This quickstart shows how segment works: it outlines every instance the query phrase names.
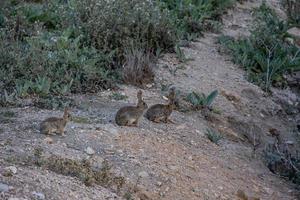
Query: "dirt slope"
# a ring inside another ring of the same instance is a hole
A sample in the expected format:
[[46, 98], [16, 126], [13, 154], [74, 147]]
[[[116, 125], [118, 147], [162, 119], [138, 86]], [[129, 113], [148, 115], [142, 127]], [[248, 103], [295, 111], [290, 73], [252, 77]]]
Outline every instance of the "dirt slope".
[[[262, 90], [245, 79], [245, 72], [230, 62], [228, 57], [219, 53], [219, 46], [215, 43], [217, 35], [207, 34], [203, 38], [184, 49], [185, 54], [192, 59], [182, 66], [174, 55], [165, 55], [160, 61], [154, 86], [143, 91], [145, 100], [150, 105], [160, 102], [166, 103], [162, 97], [162, 86], [172, 84], [183, 93], [194, 91], [207, 93], [217, 88], [221, 92], [213, 106], [219, 110], [221, 114], [214, 114], [207, 120], [198, 112], [173, 112], [171, 118], [176, 124], [154, 124], [143, 118], [137, 128], [119, 127], [113, 123], [115, 113], [122, 105], [135, 104], [137, 88], [122, 85], [120, 91], [130, 98], [118, 101], [110, 99], [112, 92], [106, 91], [95, 95], [73, 96], [76, 105], [71, 114], [78, 119], [68, 124], [65, 137], [53, 136], [51, 142], [47, 136], [39, 134], [38, 125], [45, 117], [61, 115], [61, 111], [51, 111], [30, 107], [2, 109], [2, 113], [7, 110], [15, 112], [17, 116], [1, 121], [0, 132], [0, 183], [10, 186], [7, 191], [0, 193], [0, 199], [18, 198], [25, 199], [125, 199], [124, 195], [136, 199], [166, 199], [170, 200], [201, 199], [222, 199], [227, 200], [236, 199], [236, 193], [239, 188], [251, 196], [258, 197], [264, 200], [290, 200], [299, 199], [299, 193], [293, 184], [271, 173], [260, 158], [260, 152], [265, 147], [261, 145], [255, 159], [252, 150], [253, 137], [257, 137], [264, 144], [274, 139], [268, 133], [269, 128], [277, 128], [282, 134], [293, 128], [293, 123], [284, 115], [281, 106], [265, 95]], [[71, 173], [63, 175], [54, 170], [46, 164], [38, 164], [26, 157], [33, 157], [38, 149], [47, 160], [54, 154], [61, 159], [65, 158], [77, 161], [87, 159], [95, 167], [102, 168], [106, 160], [112, 166], [110, 178], [124, 177], [126, 182], [121, 191], [109, 184], [85, 186], [81, 178]], [[244, 22], [251, 22], [250, 8], [260, 4], [248, 2], [244, 6], [247, 11], [234, 10], [225, 17], [225, 32], [236, 27], [232, 34], [237, 35], [248, 30]], [[219, 130], [225, 137], [218, 146], [206, 139], [205, 133], [208, 127]], [[15, 166], [18, 172], [7, 177], [8, 166]], [[291, 140], [291, 134], [283, 134], [283, 140]], [[230, 17], [237, 20], [229, 26]], [[87, 152], [87, 147], [92, 148], [95, 152]], [[6, 189], [0, 184], [0, 190]]]

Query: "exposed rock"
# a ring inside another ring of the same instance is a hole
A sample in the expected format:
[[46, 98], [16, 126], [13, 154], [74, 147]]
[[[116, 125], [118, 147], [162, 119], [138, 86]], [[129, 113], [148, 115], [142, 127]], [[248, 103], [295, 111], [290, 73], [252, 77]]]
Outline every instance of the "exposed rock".
[[139, 172], [138, 176], [144, 178], [148, 177], [150, 175], [146, 172], [144, 171], [140, 171], [142, 172]]
[[0, 184], [0, 192], [5, 192], [9, 191], [9, 186], [7, 184], [1, 183]]
[[295, 42], [299, 47], [300, 45], [300, 28], [294, 27], [290, 29], [287, 31], [295, 40]]
[[49, 144], [53, 144], [53, 139], [49, 137], [46, 137], [44, 140], [45, 142]]
[[17, 173], [17, 168], [14, 166], [11, 166], [4, 168], [5, 174], [8, 175], [12, 175]]
[[43, 193], [37, 192], [36, 193], [35, 191], [31, 193], [37, 198], [35, 199], [41, 200], [45, 199], [45, 195]]
[[87, 147], [85, 150], [85, 151], [88, 155], [92, 155], [96, 153], [95, 152], [91, 147]]

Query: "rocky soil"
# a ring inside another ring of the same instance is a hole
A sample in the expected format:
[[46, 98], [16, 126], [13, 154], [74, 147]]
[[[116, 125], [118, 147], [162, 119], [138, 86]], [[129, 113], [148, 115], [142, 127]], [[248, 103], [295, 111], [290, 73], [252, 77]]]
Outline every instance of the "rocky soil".
[[[270, 97], [259, 88], [246, 80], [244, 71], [230, 61], [229, 57], [220, 53], [220, 48], [216, 41], [218, 34], [207, 33], [204, 37], [184, 48], [183, 51], [190, 60], [186, 63], [180, 63], [174, 54], [164, 55], [159, 61], [155, 83], [143, 91], [144, 98], [148, 105], [166, 102], [163, 97], [166, 93], [166, 88], [173, 84], [180, 92], [179, 99], [180, 108], [172, 113], [171, 118], [174, 123], [162, 124], [153, 123], [142, 117], [138, 127], [119, 127], [114, 122], [114, 114], [122, 106], [135, 104], [138, 88], [122, 85], [118, 91], [105, 91], [90, 95], [77, 95], [70, 97], [75, 101], [71, 113], [74, 119], [67, 125], [65, 137], [43, 135], [39, 133], [39, 123], [48, 116], [62, 116], [62, 111], [45, 110], [30, 106], [15, 108], [1, 108], [0, 129], [0, 199], [104, 199], [151, 199], [184, 200], [188, 199], [207, 200], [222, 199], [226, 200], [237, 199], [237, 191], [241, 190], [251, 197], [257, 197], [264, 200], [295, 200], [300, 198], [299, 190], [290, 182], [270, 172], [263, 159], [262, 152], [267, 144], [274, 141], [269, 129], [277, 129], [282, 140], [297, 146], [294, 118], [288, 115], [277, 97]], [[251, 23], [251, 9], [260, 5], [258, 1], [247, 1], [231, 11], [224, 18], [224, 33], [237, 37], [247, 34]], [[185, 103], [181, 97], [192, 91], [208, 93], [218, 88], [219, 94], [213, 106], [218, 112], [211, 113], [206, 117], [199, 111], [185, 111]], [[90, 183], [88, 178], [89, 168], [102, 171], [108, 164], [111, 168], [105, 174], [106, 182], [95, 181]], [[213, 129], [224, 136], [218, 146], [209, 140], [206, 135], [207, 129]], [[290, 101], [294, 104], [299, 103], [299, 97], [291, 95], [290, 90], [287, 95], [283, 95], [283, 101]], [[129, 98], [118, 100], [113, 98], [114, 94], [121, 94]], [[253, 151], [254, 143], [260, 143], [257, 150]], [[269, 1], [272, 5], [276, 6], [277, 1]], [[284, 92], [278, 91], [282, 97]], [[10, 112], [9, 116], [3, 115]], [[119, 186], [117, 180], [121, 180]]]

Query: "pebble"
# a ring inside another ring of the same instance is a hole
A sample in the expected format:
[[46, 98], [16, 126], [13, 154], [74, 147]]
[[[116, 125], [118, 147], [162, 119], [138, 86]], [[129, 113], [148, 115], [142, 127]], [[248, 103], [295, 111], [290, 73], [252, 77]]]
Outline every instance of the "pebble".
[[4, 167], [5, 173], [8, 173], [12, 175], [17, 173], [17, 168], [14, 166], [10, 166], [5, 168]]
[[5, 192], [9, 191], [9, 186], [7, 184], [1, 183], [0, 184], [0, 192]]
[[28, 199], [22, 198], [11, 197], [7, 200], [26, 200]]
[[95, 152], [91, 147], [87, 147], [85, 150], [85, 151], [88, 155], [92, 155], [96, 153]]
[[138, 176], [144, 178], [148, 177], [149, 175], [147, 172], [143, 171], [141, 172], [139, 172]]
[[37, 192], [36, 193], [35, 191], [31, 193], [38, 199], [41, 200], [45, 199], [45, 195], [43, 193]]
[[156, 185], [160, 187], [162, 186], [162, 182], [157, 182]]
[[46, 137], [44, 140], [45, 142], [49, 144], [53, 144], [53, 139], [49, 137]]

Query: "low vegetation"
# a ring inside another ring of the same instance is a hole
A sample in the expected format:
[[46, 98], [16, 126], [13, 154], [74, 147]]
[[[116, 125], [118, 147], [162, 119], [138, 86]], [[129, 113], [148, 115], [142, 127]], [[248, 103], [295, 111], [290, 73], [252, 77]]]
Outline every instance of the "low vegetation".
[[290, 144], [281, 144], [277, 142], [276, 143], [268, 145], [265, 149], [264, 151], [264, 155], [265, 161], [270, 171], [283, 177], [285, 177], [292, 181], [294, 183], [298, 185], [300, 185], [300, 156], [298, 151], [294, 152], [291, 151], [288, 145]]
[[178, 1], [160, 0], [143, 1], [139, 0], [121, 0], [117, 1], [93, 0], [82, 1], [76, 0], [28, 1], [17, 0], [13, 1], [6, 0], [1, 2], [0, 15], [0, 98], [1, 105], [13, 104], [17, 98], [31, 97], [48, 98], [52, 96], [63, 96], [73, 93], [93, 92], [114, 86], [115, 83], [123, 81], [130, 84], [141, 86], [153, 81], [154, 75], [153, 70], [156, 60], [156, 56], [168, 51], [174, 52], [179, 49], [178, 45], [180, 40], [192, 40], [200, 35], [202, 31], [206, 30], [208, 22], [215, 21], [220, 21], [220, 15], [236, 1], [232, 0], [203, 0], [199, 1], [183, 0]]
[[300, 1], [294, 0], [282, 0], [283, 6], [285, 7], [290, 23], [297, 25], [299, 28], [300, 26]]
[[287, 22], [282, 20], [276, 15], [274, 11], [265, 4], [262, 4], [259, 8], [255, 10], [254, 17], [255, 15], [254, 25], [249, 38], [235, 40], [232, 38], [225, 36], [219, 38], [220, 43], [226, 47], [231, 55], [234, 62], [243, 66], [247, 72], [249, 80], [256, 83], [268, 92], [270, 86], [275, 86], [284, 87], [286, 84], [284, 76], [285, 74], [300, 70], [300, 49], [293, 44], [286, 42], [286, 40], [289, 36], [287, 30], [293, 26]]
[[192, 92], [188, 94], [186, 98], [188, 102], [190, 102], [192, 105], [196, 110], [205, 109], [211, 109], [211, 106], [213, 102], [217, 96], [218, 94], [218, 90], [214, 90], [208, 95], [207, 96], [203, 93], [199, 94], [195, 92]]
[[205, 134], [210, 141], [218, 145], [219, 145], [220, 140], [223, 138], [222, 135], [214, 130], [210, 129], [207, 129]]

